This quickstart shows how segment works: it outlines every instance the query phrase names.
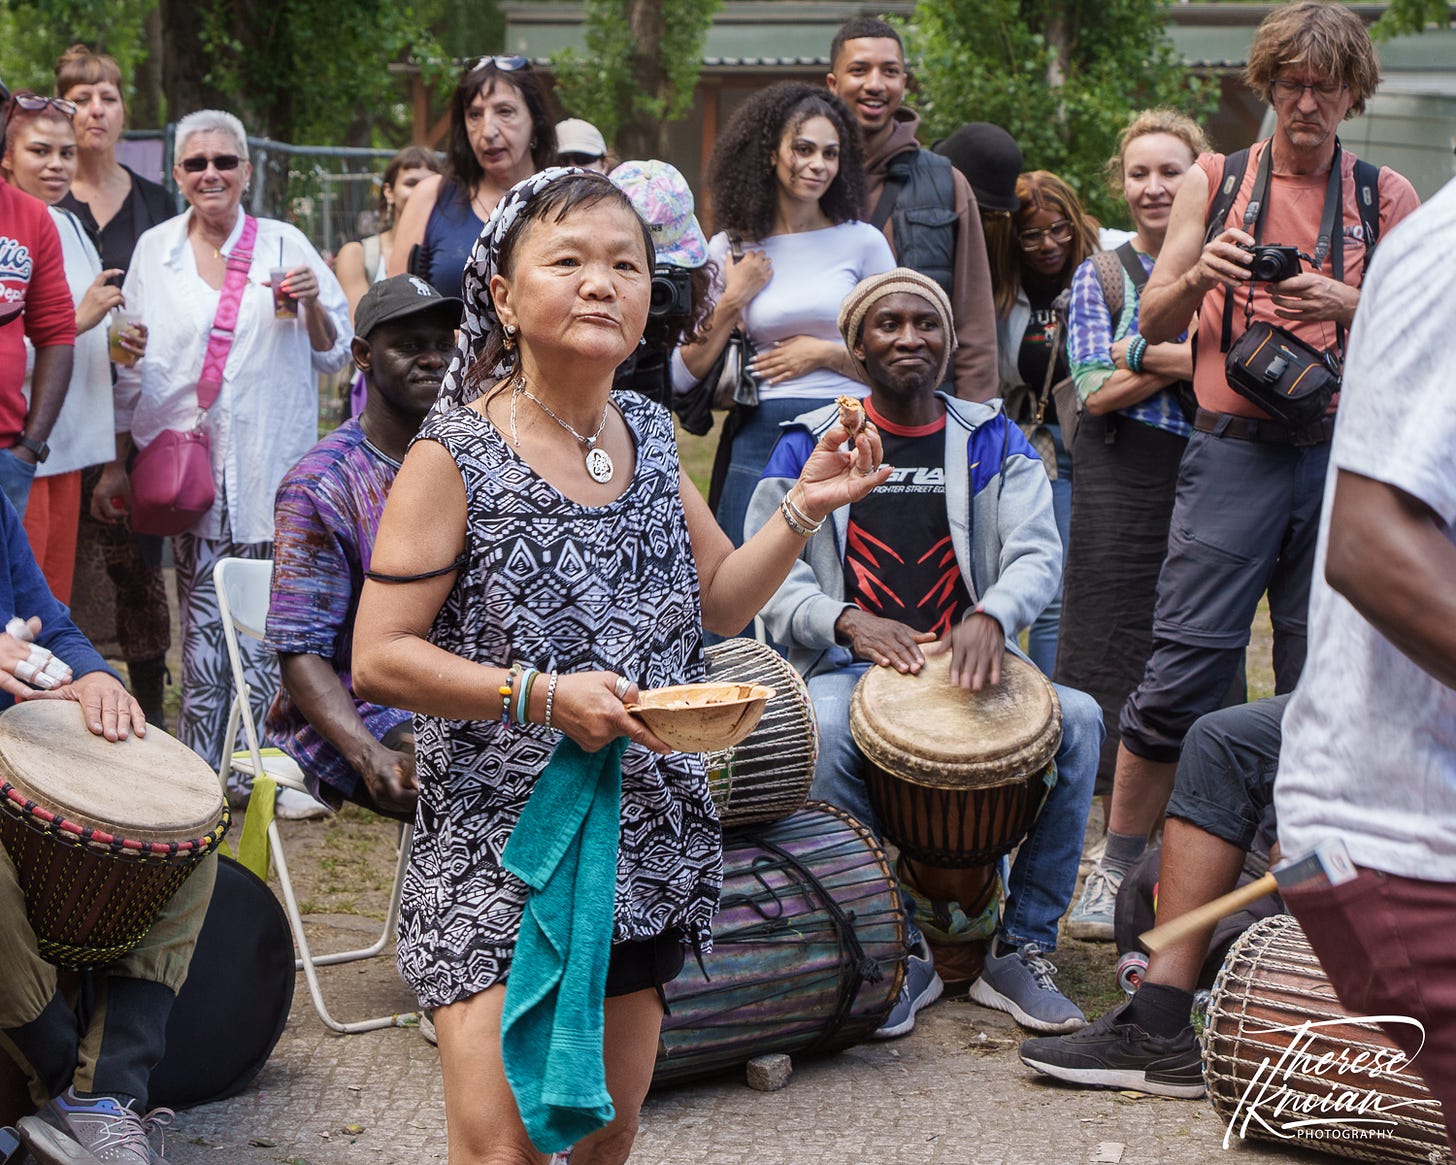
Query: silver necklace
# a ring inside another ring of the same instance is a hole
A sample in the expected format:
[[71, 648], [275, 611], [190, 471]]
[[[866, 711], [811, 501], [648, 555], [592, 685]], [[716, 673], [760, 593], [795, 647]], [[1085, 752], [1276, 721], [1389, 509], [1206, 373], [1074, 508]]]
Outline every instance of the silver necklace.
[[516, 423], [516, 406], [519, 395], [525, 395], [562, 428], [583, 445], [585, 452], [585, 468], [594, 481], [600, 484], [607, 484], [612, 480], [615, 467], [609, 454], [596, 444], [604, 430], [610, 405], [604, 405], [602, 418], [595, 432], [589, 437], [579, 432], [530, 391], [522, 374], [518, 372], [514, 380], [510, 419], [513, 442], [519, 448], [519, 440]]

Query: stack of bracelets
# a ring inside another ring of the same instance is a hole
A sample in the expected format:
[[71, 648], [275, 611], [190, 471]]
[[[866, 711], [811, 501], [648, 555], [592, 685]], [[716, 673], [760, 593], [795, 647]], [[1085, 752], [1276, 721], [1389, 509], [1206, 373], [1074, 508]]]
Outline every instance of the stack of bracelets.
[[[531, 691], [536, 679], [543, 674], [538, 669], [517, 663], [510, 668], [506, 682], [499, 686], [498, 692], [502, 700], [501, 724], [508, 724], [512, 722], [523, 725], [529, 722], [527, 717]], [[554, 670], [549, 675], [544, 715], [544, 726], [552, 729], [552, 716], [555, 692], [559, 676]]]
[[818, 533], [824, 522], [824, 518], [817, 521], [812, 520], [792, 502], [792, 489], [782, 500], [780, 510], [785, 522], [794, 533], [806, 539]]
[[1128, 370], [1134, 373], [1141, 373], [1143, 369], [1143, 361], [1148, 345], [1147, 340], [1139, 334], [1130, 341], [1126, 350], [1125, 359]]

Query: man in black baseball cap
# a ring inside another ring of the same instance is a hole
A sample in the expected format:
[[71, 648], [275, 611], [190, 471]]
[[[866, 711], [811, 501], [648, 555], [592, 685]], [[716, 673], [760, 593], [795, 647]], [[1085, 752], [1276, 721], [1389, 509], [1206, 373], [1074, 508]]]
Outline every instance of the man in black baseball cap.
[[365, 409], [318, 443], [285, 475], [275, 503], [275, 548], [267, 642], [279, 654], [282, 688], [269, 710], [265, 726], [270, 742], [298, 761], [316, 798], [337, 810], [345, 799], [401, 820], [412, 821], [417, 793], [410, 714], [357, 699], [352, 693], [352, 623], [384, 503], [405, 452], [435, 400], [452, 355], [463, 305], [415, 276], [401, 275], [373, 284], [356, 306], [352, 356], [368, 385]]

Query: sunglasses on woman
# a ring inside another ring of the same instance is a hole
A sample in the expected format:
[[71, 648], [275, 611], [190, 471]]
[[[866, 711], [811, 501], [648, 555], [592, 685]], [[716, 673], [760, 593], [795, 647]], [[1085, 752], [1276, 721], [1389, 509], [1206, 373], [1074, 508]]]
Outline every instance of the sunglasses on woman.
[[180, 165], [185, 172], [195, 174], [204, 173], [211, 164], [218, 172], [224, 172], [236, 169], [242, 161], [238, 155], [230, 154], [211, 156], [193, 156], [181, 160]]
[[493, 66], [500, 71], [509, 72], [519, 71], [530, 67], [530, 60], [526, 57], [518, 55], [490, 55], [481, 57], [471, 65], [469, 72], [473, 73], [488, 66]]
[[29, 112], [40, 112], [50, 106], [68, 118], [74, 118], [78, 108], [75, 103], [64, 98], [43, 96], [27, 91], [13, 93], [10, 98], [10, 106]]
[[1074, 233], [1073, 225], [1069, 219], [1061, 219], [1053, 222], [1046, 228], [1029, 228], [1017, 232], [1017, 239], [1023, 250], [1034, 251], [1040, 247], [1044, 238], [1048, 236], [1057, 244], [1066, 244], [1072, 240]]

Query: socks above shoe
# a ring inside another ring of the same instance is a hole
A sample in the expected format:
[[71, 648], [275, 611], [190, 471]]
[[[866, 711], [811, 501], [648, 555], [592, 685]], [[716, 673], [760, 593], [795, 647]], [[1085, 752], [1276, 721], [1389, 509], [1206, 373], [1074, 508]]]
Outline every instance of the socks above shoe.
[[1119, 875], [1117, 880], [1121, 881], [1121, 875], [1125, 875], [1147, 849], [1147, 839], [1145, 835], [1128, 835], [1116, 833], [1109, 830], [1106, 836], [1106, 846], [1099, 865], [1106, 872]]
[[1191, 1025], [1191, 1015], [1194, 999], [1192, 993], [1170, 985], [1144, 982], [1122, 1013], [1122, 1021], [1135, 1024], [1151, 1035], [1172, 1040]]

